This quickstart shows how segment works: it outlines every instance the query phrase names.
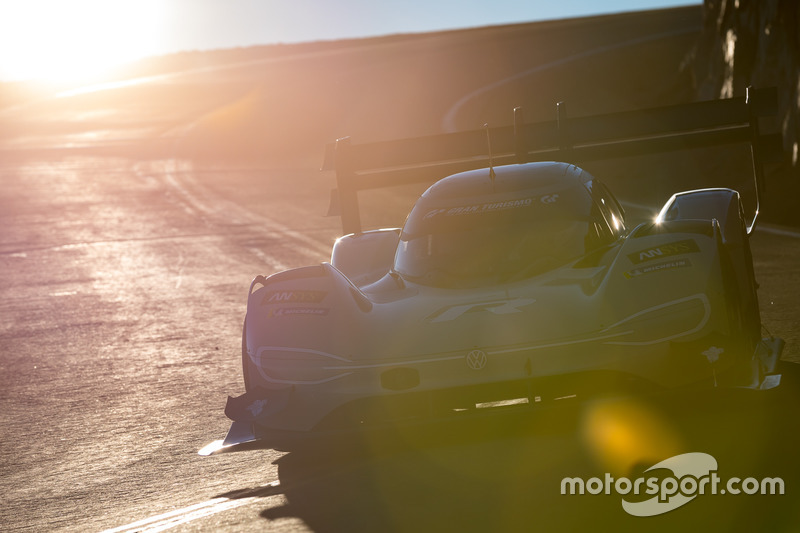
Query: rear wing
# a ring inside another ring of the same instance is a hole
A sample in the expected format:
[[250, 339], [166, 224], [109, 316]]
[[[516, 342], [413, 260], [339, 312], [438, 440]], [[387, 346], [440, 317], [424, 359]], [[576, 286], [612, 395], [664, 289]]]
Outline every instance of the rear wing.
[[362, 232], [357, 191], [399, 185], [435, 181], [458, 172], [496, 165], [555, 160], [569, 162], [582, 162], [736, 143], [749, 143], [752, 155], [756, 197], [756, 210], [748, 232], [754, 227], [758, 212], [758, 198], [764, 187], [764, 163], [780, 156], [781, 134], [761, 134], [758, 118], [777, 115], [777, 88], [758, 89], [748, 88], [746, 97], [717, 100], [582, 117], [567, 118], [564, 103], [557, 104], [557, 120], [525, 124], [521, 108], [514, 108], [514, 125], [380, 142], [353, 144], [347, 136], [327, 145], [322, 170], [336, 170], [337, 188], [332, 194], [331, 214], [340, 214], [345, 234]]

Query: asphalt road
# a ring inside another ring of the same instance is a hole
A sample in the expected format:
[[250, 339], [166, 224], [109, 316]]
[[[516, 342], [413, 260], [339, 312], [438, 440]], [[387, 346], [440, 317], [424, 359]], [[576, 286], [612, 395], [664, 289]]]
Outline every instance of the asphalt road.
[[[324, 261], [339, 230], [339, 219], [324, 217], [333, 177], [320, 173], [309, 163], [277, 168], [262, 164], [210, 163], [143, 149], [131, 139], [170, 134], [179, 144], [182, 129], [199, 111], [185, 108], [162, 113], [144, 129], [123, 111], [94, 128], [18, 137], [0, 158], [0, 488], [5, 503], [0, 510], [0, 529], [7, 531], [241, 531], [572, 530], [591, 527], [622, 530], [712, 527], [717, 530], [797, 530], [800, 514], [794, 503], [800, 493], [800, 427], [794, 411], [800, 396], [800, 342], [800, 279], [800, 241], [792, 231], [756, 233], [752, 239], [764, 323], [771, 333], [786, 338], [784, 386], [770, 393], [570, 405], [535, 417], [513, 418], [422, 432], [373, 435], [355, 441], [326, 443], [289, 453], [261, 450], [199, 458], [197, 450], [226, 432], [229, 423], [222, 412], [226, 396], [243, 392], [238, 355], [246, 292], [253, 275]], [[635, 518], [622, 511], [619, 494], [561, 496], [560, 483], [565, 476], [629, 475], [652, 465], [657, 459], [688, 452], [704, 452], [717, 458], [721, 477], [781, 477], [786, 484], [784, 496], [703, 495], [680, 509], [659, 517]], [[407, 197], [381, 196], [391, 219], [401, 224]], [[626, 447], [595, 427], [613, 427], [626, 436]], [[79, 113], [62, 104], [63, 114]], [[215, 105], [210, 94], [202, 106]]]
[[[0, 170], [3, 185], [2, 300], [2, 489], [6, 501], [1, 520], [6, 530], [102, 530], [157, 517], [148, 530], [193, 518], [180, 528], [209, 530], [272, 529], [470, 529], [517, 528], [537, 519], [545, 501], [549, 527], [583, 524], [589, 511], [614, 524], [626, 518], [611, 497], [570, 501], [558, 494], [560, 477], [597, 470], [580, 427], [585, 414], [575, 415], [573, 427], [525, 422], [517, 432], [507, 428], [467, 431], [463, 440], [436, 434], [421, 444], [369, 443], [361, 454], [321, 449], [284, 454], [269, 450], [200, 458], [195, 450], [225, 433], [228, 423], [221, 411], [227, 394], [242, 393], [237, 352], [246, 289], [251, 275], [325, 260], [324, 250], [336, 235], [338, 220], [323, 218], [288, 191], [266, 214], [253, 212], [234, 197], [202, 185], [216, 172], [238, 172], [242, 180], [258, 183], [271, 180], [269, 170], [196, 169], [179, 161], [139, 161], [68, 155], [6, 162]], [[689, 428], [677, 430], [675, 450], [695, 451], [688, 442], [704, 442], [704, 451], [746, 466], [764, 454], [770, 463], [754, 470], [787, 478], [787, 499], [798, 489], [796, 455], [787, 442], [760, 441], [766, 431], [772, 437], [798, 429], [796, 419], [787, 408], [775, 427], [762, 428], [759, 416], [743, 417], [735, 411], [714, 412], [713, 434], [698, 430], [710, 421], [676, 419]], [[774, 333], [790, 338], [786, 356], [796, 357], [799, 238], [761, 233], [753, 238], [765, 323]], [[747, 461], [727, 448], [728, 438], [743, 439], [749, 449]], [[696, 502], [697, 516], [713, 515], [714, 506]]]

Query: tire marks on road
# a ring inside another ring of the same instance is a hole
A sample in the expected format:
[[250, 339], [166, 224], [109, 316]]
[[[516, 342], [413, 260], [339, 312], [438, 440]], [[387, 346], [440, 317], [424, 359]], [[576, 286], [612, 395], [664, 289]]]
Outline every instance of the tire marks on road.
[[268, 269], [275, 272], [288, 269], [297, 265], [277, 258], [286, 256], [282, 253], [269, 253], [264, 250], [264, 246], [277, 246], [290, 249], [299, 262], [312, 264], [330, 257], [332, 239], [319, 237], [312, 234], [297, 231], [271, 217], [251, 211], [240, 204], [225, 198], [203, 185], [195, 176], [196, 171], [191, 162], [173, 159], [153, 163], [146, 169], [139, 169], [139, 172], [157, 176], [187, 215], [200, 219], [208, 226], [216, 228], [229, 228], [233, 240], [249, 253], [265, 264]]

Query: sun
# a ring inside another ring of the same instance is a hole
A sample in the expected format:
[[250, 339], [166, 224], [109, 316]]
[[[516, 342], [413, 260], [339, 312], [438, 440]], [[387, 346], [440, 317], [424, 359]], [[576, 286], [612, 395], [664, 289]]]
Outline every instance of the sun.
[[139, 58], [158, 53], [164, 16], [162, 10], [163, 2], [154, 0], [0, 0], [0, 80], [32, 80], [56, 82], [75, 82], [99, 79], [107, 69]]

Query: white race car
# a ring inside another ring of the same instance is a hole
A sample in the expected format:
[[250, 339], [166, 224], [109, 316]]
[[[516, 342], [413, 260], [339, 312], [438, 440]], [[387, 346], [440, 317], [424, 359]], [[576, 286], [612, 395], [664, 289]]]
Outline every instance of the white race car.
[[748, 226], [738, 193], [730, 189], [701, 189], [674, 194], [655, 221], [628, 228], [622, 207], [602, 182], [573, 164], [548, 161], [491, 164], [450, 175], [434, 183], [416, 203], [402, 228], [352, 232], [336, 241], [330, 262], [255, 278], [250, 288], [242, 342], [242, 361], [246, 394], [229, 400], [224, 412], [234, 421], [227, 437], [202, 450], [203, 454], [246, 442], [259, 441], [259, 446], [285, 448], [310, 436], [381, 426], [456, 419], [497, 409], [530, 409], [562, 399], [610, 391], [626, 393], [692, 387], [743, 387], [768, 390], [781, 381], [773, 372], [782, 347], [781, 339], [762, 339], [757, 296], [748, 240]]

